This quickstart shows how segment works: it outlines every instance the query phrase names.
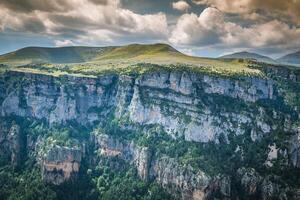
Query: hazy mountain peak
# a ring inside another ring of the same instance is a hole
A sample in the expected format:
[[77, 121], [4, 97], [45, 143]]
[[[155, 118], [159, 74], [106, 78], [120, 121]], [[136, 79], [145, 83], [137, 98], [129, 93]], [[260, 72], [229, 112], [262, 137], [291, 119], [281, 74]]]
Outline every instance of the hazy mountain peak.
[[275, 63], [276, 61], [269, 57], [256, 53], [245, 51], [240, 51], [242, 52], [238, 52], [222, 56], [219, 58], [228, 59], [245, 59], [256, 60], [260, 62]]
[[282, 63], [295, 64], [300, 64], [300, 49], [299, 51], [292, 53], [286, 55], [276, 60]]

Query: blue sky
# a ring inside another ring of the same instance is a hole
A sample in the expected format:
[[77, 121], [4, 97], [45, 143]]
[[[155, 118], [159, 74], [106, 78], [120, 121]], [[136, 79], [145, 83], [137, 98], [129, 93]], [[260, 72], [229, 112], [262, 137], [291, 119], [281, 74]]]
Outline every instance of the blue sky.
[[134, 43], [153, 43], [160, 42], [167, 43], [188, 54], [201, 56], [214, 57], [229, 53], [240, 51], [251, 51], [275, 57], [288, 53], [300, 50], [300, 1], [289, 0], [192, 0], [82, 0], [0, 0], [0, 55], [27, 46], [69, 46], [73, 45], [96, 46], [119, 45]]

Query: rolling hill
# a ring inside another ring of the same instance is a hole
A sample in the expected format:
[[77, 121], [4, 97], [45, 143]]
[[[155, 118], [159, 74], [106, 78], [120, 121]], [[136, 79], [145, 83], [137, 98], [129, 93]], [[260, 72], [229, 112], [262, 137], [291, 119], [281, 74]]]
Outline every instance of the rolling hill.
[[116, 70], [128, 68], [128, 67], [142, 63], [146, 63], [162, 65], [181, 65], [208, 68], [213, 71], [219, 71], [233, 73], [240, 73], [257, 71], [247, 67], [247, 62], [241, 62], [236, 59], [225, 60], [219, 59], [190, 56], [184, 54], [167, 44], [159, 44], [133, 44], [122, 46], [94, 47], [63, 47], [59, 48], [37, 47], [28, 47], [9, 53], [0, 56], [0, 64], [7, 66], [10, 70], [27, 71], [38, 73], [44, 73], [55, 72], [55, 74], [68, 73], [90, 74], [101, 73], [107, 70]]
[[276, 61], [269, 57], [265, 56], [255, 53], [248, 52], [244, 51], [245, 52], [239, 52], [231, 54], [226, 55], [219, 58], [226, 59], [246, 59], [255, 60], [260, 62], [271, 63], [276, 63]]
[[288, 54], [278, 59], [277, 60], [278, 62], [290, 64], [300, 64], [300, 51], [295, 52], [290, 54]]
[[23, 48], [13, 52], [5, 54], [0, 56], [0, 63], [19, 64], [46, 63], [54, 63], [58, 64], [69, 63], [79, 63], [99, 61], [107, 60], [124, 59], [145, 59], [153, 57], [167, 56], [171, 55], [176, 56], [182, 56], [184, 55], [172, 47], [166, 44], [151, 44], [147, 45], [135, 44], [123, 46], [103, 47], [62, 47], [58, 48], [40, 47], [29, 47]]
[[75, 63], [84, 62], [94, 57], [98, 54], [104, 51], [105, 48], [97, 47], [63, 47], [59, 48], [39, 47], [26, 47], [10, 53], [5, 54], [0, 56], [0, 63], [18, 63], [22, 64], [37, 63]]

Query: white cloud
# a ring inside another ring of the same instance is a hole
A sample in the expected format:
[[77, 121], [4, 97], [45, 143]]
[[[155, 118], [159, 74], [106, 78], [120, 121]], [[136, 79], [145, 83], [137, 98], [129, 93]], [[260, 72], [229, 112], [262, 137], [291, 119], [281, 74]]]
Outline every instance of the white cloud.
[[199, 17], [193, 13], [189, 14], [185, 14], [180, 17], [177, 22], [175, 29], [173, 30], [169, 39], [170, 42], [175, 44], [192, 45], [207, 45], [214, 44], [219, 42], [219, 31], [222, 30], [218, 27], [223, 24], [221, 24], [223, 16], [217, 9], [211, 8], [207, 8], [201, 13]]
[[180, 48], [179, 50], [185, 54], [190, 56], [194, 56], [195, 55], [193, 51], [193, 49], [189, 48]]
[[[103, 38], [106, 42], [116, 36], [131, 37], [135, 36], [139, 37], [143, 36], [149, 38], [167, 38], [168, 30], [167, 19], [165, 13], [148, 14], [142, 15], [127, 9], [122, 8], [119, 0], [57, 0], [52, 4], [48, 10], [40, 4], [33, 4], [34, 0], [27, 0], [23, 2], [25, 8], [22, 10], [16, 8], [12, 9], [12, 7], [16, 5], [10, 4], [8, 0], [3, 4], [0, 3], [0, 17], [2, 18], [0, 21], [0, 30], [8, 29], [12, 29], [16, 31], [33, 32], [65, 38], [72, 39], [80, 39], [92, 36], [97, 36], [95, 39]], [[60, 9], [61, 7], [56, 3], [59, 2], [64, 6], [65, 10], [63, 13]], [[99, 35], [100, 33], [104, 33], [104, 35]], [[73, 3], [70, 5], [70, 1]]]
[[222, 12], [219, 9], [208, 7], [198, 16], [192, 13], [183, 15], [179, 18], [175, 27], [171, 33], [169, 40], [172, 43], [178, 45], [205, 46], [216, 46], [226, 48], [253, 48], [266, 49], [277, 48], [277, 50], [299, 48], [300, 44], [300, 28], [298, 28], [277, 20], [270, 21], [245, 27], [239, 24], [233, 22], [227, 21]]
[[248, 15], [254, 13], [259, 10], [263, 11], [263, 13], [267, 13], [272, 15], [278, 19], [284, 16], [293, 19], [294, 23], [299, 24], [300, 16], [300, 0], [193, 0], [194, 3], [214, 7], [224, 12], [229, 13], [235, 13], [244, 15]]
[[54, 42], [56, 47], [71, 46], [75, 45], [74, 44], [71, 40], [66, 40], [68, 39], [64, 40], [55, 40]]
[[177, 2], [173, 2], [172, 4], [172, 8], [180, 11], [187, 11], [190, 7], [190, 5], [185, 1], [181, 0]]

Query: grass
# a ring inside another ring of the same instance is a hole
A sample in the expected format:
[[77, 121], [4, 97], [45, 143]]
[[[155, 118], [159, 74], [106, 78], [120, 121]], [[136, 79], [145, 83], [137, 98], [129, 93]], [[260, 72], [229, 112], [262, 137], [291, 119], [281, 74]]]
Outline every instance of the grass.
[[154, 64], [174, 69], [174, 65], [178, 68], [183, 66], [189, 70], [193, 70], [197, 72], [204, 72], [229, 76], [236, 75], [262, 75], [260, 70], [248, 67], [250, 62], [246, 60], [229, 59], [231, 60], [205, 58], [189, 56], [182, 53], [170, 46], [165, 44], [155, 44], [147, 45], [133, 44], [131, 45], [116, 47], [106, 47], [102, 48], [92, 47], [75, 47], [53, 48], [43, 48], [33, 47], [22, 49], [21, 50], [0, 56], [0, 63], [10, 65], [9, 70], [36, 73], [48, 74], [58, 76], [67, 74], [83, 76], [96, 76], [103, 73], [112, 72], [121, 73], [139, 70], [143, 73], [149, 70], [139, 67], [142, 63]]

